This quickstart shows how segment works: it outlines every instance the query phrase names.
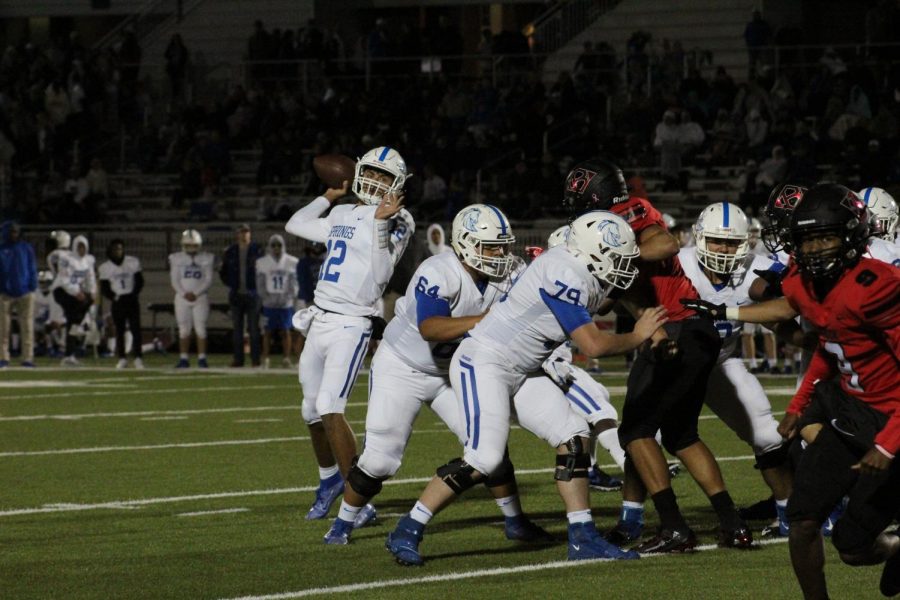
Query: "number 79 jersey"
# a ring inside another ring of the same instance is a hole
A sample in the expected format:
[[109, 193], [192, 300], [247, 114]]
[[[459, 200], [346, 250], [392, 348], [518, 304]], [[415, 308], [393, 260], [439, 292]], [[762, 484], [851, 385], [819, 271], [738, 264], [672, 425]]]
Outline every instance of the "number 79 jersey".
[[541, 254], [519, 277], [505, 299], [500, 302], [470, 332], [471, 337], [505, 357], [511, 368], [526, 373], [537, 371], [546, 358], [578, 328], [592, 321], [592, 315], [598, 311], [609, 291], [588, 270], [586, 265], [569, 253], [564, 246], [558, 246]]
[[396, 301], [395, 316], [385, 329], [383, 341], [410, 366], [429, 375], [447, 376], [450, 360], [460, 340], [448, 342], [429, 342], [423, 339], [418, 328], [420, 322], [432, 316], [466, 317], [482, 314], [503, 297], [519, 272], [515, 271], [502, 280], [489, 280], [480, 285], [475, 282], [455, 253], [446, 252], [428, 258], [420, 264], [411, 279], [404, 296]]

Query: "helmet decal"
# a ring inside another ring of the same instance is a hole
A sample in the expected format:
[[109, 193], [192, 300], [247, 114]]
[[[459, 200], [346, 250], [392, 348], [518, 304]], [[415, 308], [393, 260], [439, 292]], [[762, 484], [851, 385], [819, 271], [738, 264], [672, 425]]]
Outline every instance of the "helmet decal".
[[582, 194], [590, 182], [597, 174], [597, 172], [582, 168], [575, 168], [569, 175], [566, 182], [566, 190], [578, 194]]
[[478, 230], [477, 224], [480, 217], [480, 210], [477, 208], [473, 208], [464, 215], [463, 220], [463, 227], [467, 230], [471, 232], [477, 232]]
[[622, 246], [621, 235], [617, 224], [611, 220], [602, 220], [597, 226], [598, 231], [600, 232], [604, 243], [611, 247], [617, 248]]

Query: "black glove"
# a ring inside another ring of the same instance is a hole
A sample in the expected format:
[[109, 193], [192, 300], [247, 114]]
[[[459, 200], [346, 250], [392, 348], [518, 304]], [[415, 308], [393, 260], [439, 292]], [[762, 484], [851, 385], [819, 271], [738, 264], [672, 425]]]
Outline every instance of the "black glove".
[[652, 346], [651, 339], [645, 342], [641, 352], [650, 363], [658, 363], [672, 360], [678, 357], [680, 351], [676, 340], [667, 338], [659, 342], [656, 346]]
[[383, 336], [383, 333], [387, 325], [387, 323], [383, 318], [376, 316], [371, 317], [372, 325], [372, 331], [371, 340], [381, 340]]
[[754, 269], [753, 271], [757, 276], [765, 281], [768, 285], [767, 294], [772, 297], [779, 297], [783, 296], [782, 283], [784, 277], [788, 269], [786, 269], [779, 271]]
[[683, 306], [698, 313], [699, 315], [709, 317], [715, 320], [726, 320], [726, 304], [717, 304], [700, 299], [687, 299], [683, 298], [679, 300]]

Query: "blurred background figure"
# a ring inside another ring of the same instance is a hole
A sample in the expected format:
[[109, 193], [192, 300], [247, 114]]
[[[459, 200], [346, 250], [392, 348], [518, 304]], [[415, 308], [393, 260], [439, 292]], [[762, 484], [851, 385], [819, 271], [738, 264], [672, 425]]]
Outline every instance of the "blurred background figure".
[[38, 273], [34, 249], [31, 244], [21, 239], [21, 230], [17, 222], [7, 221], [0, 226], [0, 368], [8, 367], [10, 360], [11, 311], [16, 310], [18, 320], [22, 367], [34, 367], [34, 325], [33, 320], [35, 292], [38, 286]]
[[277, 234], [271, 236], [267, 245], [267, 254], [256, 261], [256, 287], [259, 293], [265, 323], [262, 344], [262, 368], [270, 368], [269, 358], [273, 334], [277, 332], [280, 336], [283, 352], [282, 366], [288, 367], [292, 366], [291, 352], [292, 348], [291, 340], [293, 308], [298, 289], [297, 274], [298, 259], [284, 251], [284, 237]]
[[142, 340], [139, 295], [144, 285], [144, 280], [139, 259], [125, 254], [124, 243], [122, 239], [113, 239], [107, 247], [107, 260], [99, 266], [100, 289], [103, 296], [111, 301], [111, 311], [115, 332], [115, 351], [117, 358], [116, 369], [124, 369], [127, 365], [126, 352], [129, 345], [126, 341], [126, 326], [130, 336], [130, 346], [133, 352], [133, 366], [137, 369], [143, 369]]

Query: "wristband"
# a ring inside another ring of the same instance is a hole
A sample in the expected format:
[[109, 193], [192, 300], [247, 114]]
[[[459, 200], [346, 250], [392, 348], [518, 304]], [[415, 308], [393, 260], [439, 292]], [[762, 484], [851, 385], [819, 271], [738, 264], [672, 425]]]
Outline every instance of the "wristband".
[[894, 460], [895, 456], [895, 455], [890, 453], [884, 448], [878, 444], [875, 444], [875, 448], [884, 455], [890, 459]]
[[740, 320], [739, 315], [740, 307], [726, 307], [725, 312], [725, 316], [727, 320], [731, 320], [738, 321]]

